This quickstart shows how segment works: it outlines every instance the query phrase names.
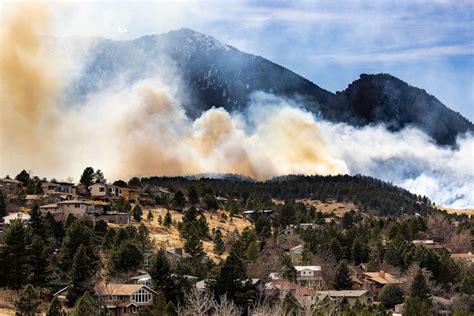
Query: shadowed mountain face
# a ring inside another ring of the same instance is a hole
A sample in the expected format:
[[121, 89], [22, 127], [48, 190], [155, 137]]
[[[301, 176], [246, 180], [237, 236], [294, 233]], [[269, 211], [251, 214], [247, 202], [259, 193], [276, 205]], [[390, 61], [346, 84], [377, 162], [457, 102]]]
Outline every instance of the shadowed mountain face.
[[[182, 90], [181, 100], [188, 114], [194, 118], [213, 106], [221, 106], [230, 112], [243, 110], [252, 92], [262, 91], [300, 100], [306, 109], [334, 122], [346, 122], [358, 126], [374, 123], [384, 123], [392, 130], [398, 130], [408, 125], [412, 125], [419, 128], [435, 139], [439, 144], [453, 144], [458, 134], [474, 130], [474, 125], [459, 114], [454, 112], [423, 90], [412, 87], [400, 80], [387, 74], [373, 75], [361, 75], [360, 79], [350, 84], [346, 90], [333, 94], [289, 70], [263, 58], [242, 52], [232, 47], [223, 44], [211, 37], [188, 29], [182, 29], [159, 35], [146, 36], [130, 41], [115, 41], [104, 39], [97, 39], [87, 52], [85, 67], [81, 75], [71, 86], [70, 97], [76, 101], [86, 99], [89, 94], [102, 90], [119, 81], [127, 83], [160, 75], [164, 78], [179, 77]], [[168, 73], [170, 68], [174, 74]]]

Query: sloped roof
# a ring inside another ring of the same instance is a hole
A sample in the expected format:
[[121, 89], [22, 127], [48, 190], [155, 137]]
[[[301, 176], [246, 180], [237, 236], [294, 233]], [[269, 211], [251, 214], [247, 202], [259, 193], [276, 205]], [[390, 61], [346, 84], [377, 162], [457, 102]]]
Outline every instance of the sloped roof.
[[294, 267], [296, 270], [297, 271], [309, 270], [314, 271], [321, 271], [321, 266], [294, 266]]
[[385, 273], [377, 272], [364, 272], [364, 275], [368, 277], [371, 280], [380, 284], [399, 284], [403, 282], [397, 278], [389, 273], [383, 272]]
[[318, 294], [326, 296], [335, 297], [360, 297], [364, 295], [369, 292], [366, 290], [338, 290], [340, 291], [334, 290], [330, 290], [326, 291], [317, 291]]
[[144, 288], [150, 292], [155, 294], [157, 293], [145, 285], [137, 284], [127, 284], [105, 283], [98, 283], [95, 288], [96, 295], [118, 295], [129, 296], [142, 288]]

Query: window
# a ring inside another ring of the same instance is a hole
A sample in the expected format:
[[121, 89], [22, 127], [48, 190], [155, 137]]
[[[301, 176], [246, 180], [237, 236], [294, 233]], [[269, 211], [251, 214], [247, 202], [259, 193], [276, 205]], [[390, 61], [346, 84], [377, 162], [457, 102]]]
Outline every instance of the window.
[[144, 289], [143, 288], [139, 290], [132, 295], [132, 301], [136, 302], [137, 303], [149, 303], [152, 299], [152, 294]]
[[99, 192], [105, 192], [105, 187], [100, 187], [99, 190]]
[[80, 204], [75, 204], [74, 207], [76, 208], [80, 208]]

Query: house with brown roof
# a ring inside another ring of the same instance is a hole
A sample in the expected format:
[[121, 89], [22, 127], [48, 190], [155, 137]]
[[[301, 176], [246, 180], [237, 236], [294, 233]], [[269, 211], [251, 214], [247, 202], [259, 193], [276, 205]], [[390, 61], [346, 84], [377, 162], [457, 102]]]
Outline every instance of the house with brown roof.
[[413, 245], [423, 247], [427, 249], [436, 250], [440, 250], [446, 247], [438, 243], [433, 240], [413, 240], [412, 243]]
[[57, 203], [40, 206], [40, 209], [43, 214], [51, 213], [57, 221], [66, 221], [68, 216], [71, 214], [78, 218], [85, 218], [88, 214], [93, 214], [95, 209], [94, 205], [90, 202], [78, 200], [68, 200]]
[[97, 284], [95, 288], [95, 292], [94, 296], [99, 304], [99, 305], [104, 306], [115, 316], [124, 316], [137, 314], [139, 307], [146, 306], [153, 306], [154, 296], [158, 294], [146, 285], [142, 284], [126, 284], [104, 283], [103, 282]]
[[377, 272], [363, 272], [364, 277], [362, 281], [364, 282], [363, 288], [368, 290], [372, 294], [375, 299], [377, 299], [383, 287], [388, 284], [402, 284], [402, 281], [391, 274], [383, 271]]

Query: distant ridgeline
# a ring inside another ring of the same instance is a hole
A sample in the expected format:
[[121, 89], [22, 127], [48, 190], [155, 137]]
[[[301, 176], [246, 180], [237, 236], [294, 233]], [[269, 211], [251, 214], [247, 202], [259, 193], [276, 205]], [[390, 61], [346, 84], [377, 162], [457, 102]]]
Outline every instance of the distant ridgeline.
[[353, 176], [346, 175], [328, 176], [308, 176], [294, 175], [275, 178], [264, 182], [259, 182], [233, 175], [225, 175], [219, 178], [197, 177], [150, 177], [141, 179], [142, 186], [155, 185], [167, 187], [176, 191], [180, 190], [186, 193], [193, 187], [200, 192], [208, 191], [228, 199], [249, 197], [253, 200], [260, 200], [263, 206], [271, 203], [271, 198], [286, 200], [290, 200], [302, 198], [307, 198], [324, 201], [333, 200], [340, 202], [352, 202], [362, 211], [384, 216], [396, 216], [404, 214], [426, 214], [434, 211], [431, 201], [427, 197], [423, 197], [413, 194], [406, 190], [374, 178], [359, 175]]

